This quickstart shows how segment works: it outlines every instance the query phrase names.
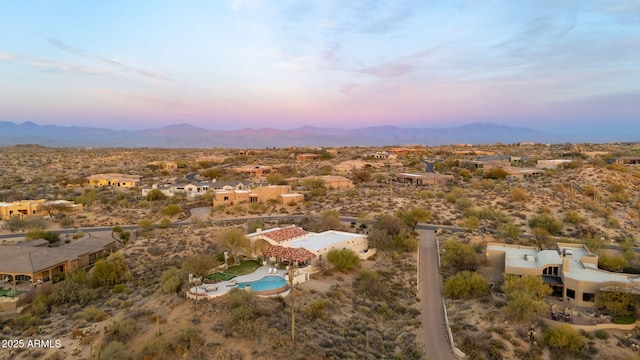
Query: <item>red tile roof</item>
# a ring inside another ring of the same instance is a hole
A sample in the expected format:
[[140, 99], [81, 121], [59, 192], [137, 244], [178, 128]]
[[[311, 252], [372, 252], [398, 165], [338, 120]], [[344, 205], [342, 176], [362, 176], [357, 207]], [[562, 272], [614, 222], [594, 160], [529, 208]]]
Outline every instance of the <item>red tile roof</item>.
[[294, 225], [288, 227], [277, 230], [264, 233], [263, 235], [268, 238], [278, 243], [305, 236], [309, 233], [303, 229]]
[[304, 262], [313, 258], [317, 255], [304, 248], [287, 248], [277, 245], [272, 245], [262, 254], [267, 255], [265, 256], [280, 258], [284, 260], [300, 262]]

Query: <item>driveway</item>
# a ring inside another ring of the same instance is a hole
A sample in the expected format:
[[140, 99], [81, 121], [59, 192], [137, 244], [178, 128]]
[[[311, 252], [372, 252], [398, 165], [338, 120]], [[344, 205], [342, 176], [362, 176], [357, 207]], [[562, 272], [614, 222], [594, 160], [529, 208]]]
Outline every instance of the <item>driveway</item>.
[[431, 230], [418, 230], [420, 235], [419, 258], [419, 292], [422, 303], [422, 312], [423, 338], [426, 355], [431, 359], [443, 360], [447, 359], [456, 360], [451, 347], [448, 337], [444, 317], [443, 300], [441, 292], [441, 287], [435, 231]]

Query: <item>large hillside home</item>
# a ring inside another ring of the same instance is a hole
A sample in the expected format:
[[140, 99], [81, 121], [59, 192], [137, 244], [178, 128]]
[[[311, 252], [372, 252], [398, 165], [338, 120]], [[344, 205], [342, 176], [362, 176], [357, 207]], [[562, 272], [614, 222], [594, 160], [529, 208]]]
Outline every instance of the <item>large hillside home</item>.
[[270, 201], [282, 205], [290, 205], [304, 201], [304, 196], [301, 194], [291, 192], [291, 187], [286, 185], [270, 185], [268, 186], [263, 186], [247, 190], [216, 190], [214, 194], [213, 206], [222, 205], [230, 206], [243, 203], [266, 203]]
[[94, 263], [97, 259], [105, 257], [116, 249], [116, 241], [111, 237], [102, 237], [88, 236], [70, 244], [66, 244], [56, 247], [49, 247], [41, 241], [24, 242], [14, 245], [0, 246], [0, 282], [8, 284], [15, 288], [19, 283], [38, 284], [49, 282], [56, 273], [70, 273], [87, 267]]
[[448, 175], [432, 172], [425, 173], [396, 173], [396, 181], [401, 184], [411, 185], [416, 186], [428, 186], [445, 185], [451, 183], [454, 179], [453, 175]]
[[168, 197], [172, 197], [178, 194], [183, 194], [186, 198], [192, 199], [204, 195], [208, 190], [212, 188], [213, 183], [207, 182], [201, 182], [193, 184], [191, 183], [183, 184], [176, 184], [158, 185], [146, 186], [142, 188], [141, 192], [143, 197], [145, 197], [153, 190], [159, 190], [163, 194]]
[[260, 165], [244, 165], [246, 166], [239, 167], [235, 169], [235, 171], [244, 174], [249, 175], [255, 177], [261, 177], [269, 174], [273, 171], [273, 167], [272, 166]]
[[50, 200], [41, 199], [37, 200], [25, 200], [8, 203], [4, 202], [0, 202], [0, 220], [5, 220], [16, 216], [23, 217], [31, 215], [39, 215], [46, 216], [58, 212], [80, 212], [83, 208], [82, 204], [76, 204], [72, 202], [64, 200]]
[[140, 184], [141, 178], [140, 176], [134, 175], [115, 173], [108, 173], [106, 174], [98, 174], [92, 175], [86, 178], [87, 184], [91, 186], [110, 187], [119, 187], [128, 188], [137, 186]]
[[598, 255], [590, 252], [585, 246], [580, 244], [558, 243], [554, 250], [540, 250], [536, 247], [488, 243], [486, 252], [487, 264], [499, 270], [506, 275], [533, 275], [541, 277], [543, 281], [554, 289], [554, 293], [561, 298], [576, 306], [590, 307], [594, 305], [595, 296], [603, 289], [612, 283], [623, 284], [632, 289], [640, 289], [640, 275], [607, 272], [598, 268]]

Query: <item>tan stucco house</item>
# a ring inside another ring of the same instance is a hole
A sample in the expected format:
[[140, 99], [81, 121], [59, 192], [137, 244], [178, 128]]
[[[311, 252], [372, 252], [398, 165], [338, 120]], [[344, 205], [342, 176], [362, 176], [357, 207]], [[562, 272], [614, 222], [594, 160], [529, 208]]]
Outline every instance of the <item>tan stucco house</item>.
[[598, 255], [591, 253], [583, 244], [558, 243], [554, 250], [539, 250], [537, 247], [489, 243], [486, 252], [488, 265], [500, 270], [503, 274], [518, 275], [531, 275], [540, 276], [544, 282], [553, 288], [554, 292], [574, 305], [588, 307], [594, 305], [595, 296], [599, 293], [601, 289], [611, 283], [625, 284], [633, 288], [640, 288], [640, 275], [614, 273], [598, 269]]

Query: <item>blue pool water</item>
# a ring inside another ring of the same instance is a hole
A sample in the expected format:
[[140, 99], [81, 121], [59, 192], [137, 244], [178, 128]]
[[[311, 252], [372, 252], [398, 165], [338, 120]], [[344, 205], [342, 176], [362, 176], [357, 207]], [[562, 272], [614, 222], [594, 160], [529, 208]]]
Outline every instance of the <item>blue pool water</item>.
[[248, 283], [251, 287], [251, 291], [263, 291], [277, 289], [286, 285], [287, 282], [286, 279], [280, 276], [268, 275], [259, 280], [248, 282], [241, 282], [237, 284], [238, 288], [244, 289]]

